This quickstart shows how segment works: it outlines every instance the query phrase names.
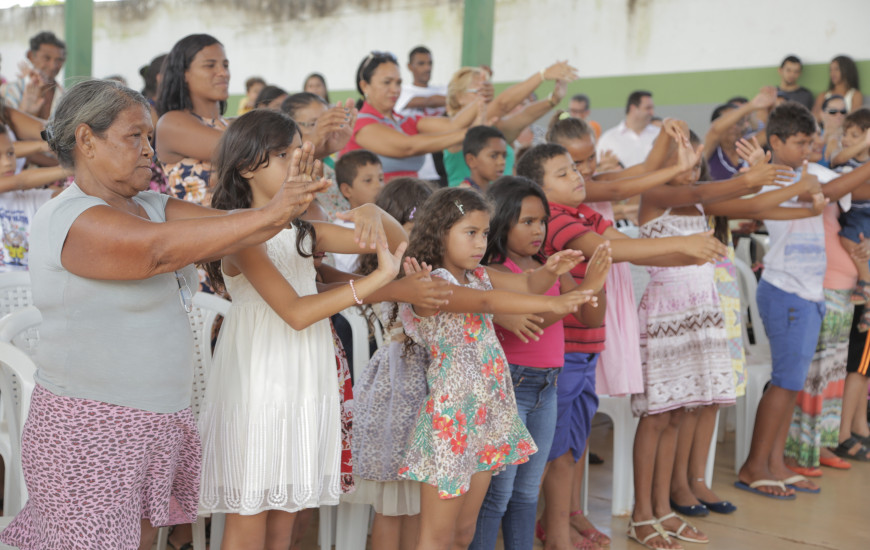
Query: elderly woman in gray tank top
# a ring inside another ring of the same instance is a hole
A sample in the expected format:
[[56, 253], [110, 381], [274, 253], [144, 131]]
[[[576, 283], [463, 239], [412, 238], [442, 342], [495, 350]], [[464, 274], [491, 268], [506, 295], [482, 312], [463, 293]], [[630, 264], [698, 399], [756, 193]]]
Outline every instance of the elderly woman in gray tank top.
[[152, 124], [147, 102], [139, 93], [110, 81], [85, 81], [67, 91], [46, 130], [45, 137], [63, 165], [74, 169], [75, 183], [39, 210], [33, 220], [31, 236], [31, 271], [34, 303], [44, 315], [36, 355], [37, 383], [23, 437], [22, 462], [31, 499], [0, 537], [1, 542], [25, 549], [68, 548], [150, 549], [158, 526], [195, 521], [199, 486], [200, 442], [190, 408], [193, 344], [187, 316], [198, 277], [192, 263], [212, 259], [266, 241], [296, 217], [329, 182], [315, 179], [311, 144], [297, 152], [287, 181], [271, 203], [261, 209], [226, 213], [149, 191]]
[[436, 117], [405, 117], [394, 111], [401, 89], [402, 82], [396, 58], [391, 53], [373, 52], [361, 62], [357, 72], [357, 89], [365, 99], [358, 105], [359, 111], [353, 130], [353, 136], [340, 154], [363, 148], [377, 154], [381, 161], [386, 182], [395, 177], [416, 177], [424, 162], [426, 153], [438, 152], [447, 147], [462, 143], [467, 128], [474, 124], [482, 124], [485, 113], [482, 100], [474, 101], [452, 118]]

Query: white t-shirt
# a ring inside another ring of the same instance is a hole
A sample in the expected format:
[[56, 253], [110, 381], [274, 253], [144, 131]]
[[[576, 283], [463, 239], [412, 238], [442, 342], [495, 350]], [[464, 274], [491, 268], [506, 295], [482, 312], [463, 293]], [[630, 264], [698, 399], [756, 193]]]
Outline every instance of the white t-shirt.
[[[406, 108], [407, 104], [415, 97], [428, 97], [434, 95], [446, 95], [447, 90], [446, 86], [431, 85], [427, 87], [422, 87], [411, 85], [402, 85], [402, 90], [395, 107], [396, 111], [405, 116], [442, 116], [445, 112], [445, 107], [420, 109], [416, 108]], [[426, 154], [423, 166], [418, 172], [419, 178], [427, 180], [438, 180], [439, 177], [431, 154]]]
[[29, 243], [31, 221], [33, 216], [40, 207], [51, 199], [54, 189], [29, 189], [27, 190], [11, 191], [0, 194], [0, 235], [2, 235], [2, 254], [0, 254], [0, 272], [13, 271], [24, 271], [28, 270], [30, 244]]
[[[824, 228], [822, 215], [794, 220], [764, 220], [770, 239], [770, 249], [765, 255], [762, 279], [782, 290], [794, 294], [806, 300], [816, 302], [824, 301], [823, 281], [826, 269], [826, 261]], [[816, 176], [822, 184], [826, 183], [836, 178], [838, 174], [816, 163], [810, 163], [807, 172]], [[781, 204], [782, 207], [809, 207], [808, 203], [798, 201], [796, 197]], [[850, 194], [839, 201], [844, 210], [848, 210], [850, 205]], [[762, 192], [778, 189], [772, 186], [764, 188]], [[792, 184], [800, 180], [799, 176]]]
[[644, 162], [652, 148], [653, 143], [660, 132], [660, 128], [651, 124], [644, 128], [639, 134], [628, 128], [623, 120], [619, 125], [604, 132], [596, 145], [596, 149], [599, 159], [603, 151], [610, 150], [618, 157], [623, 166], [627, 168]]
[[[355, 273], [359, 265], [359, 254], [345, 254], [333, 253], [334, 265], [336, 269], [349, 273]], [[354, 229], [354, 224], [337, 218], [332, 222], [343, 227]]]

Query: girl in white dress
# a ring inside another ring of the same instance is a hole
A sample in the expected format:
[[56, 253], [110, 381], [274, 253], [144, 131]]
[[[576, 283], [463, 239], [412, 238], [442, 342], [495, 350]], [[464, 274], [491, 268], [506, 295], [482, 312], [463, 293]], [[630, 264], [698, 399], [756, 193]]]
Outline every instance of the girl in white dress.
[[[217, 342], [200, 418], [203, 446], [200, 512], [227, 512], [224, 548], [289, 548], [296, 511], [338, 503], [340, 484], [341, 429], [339, 396], [333, 344], [328, 317], [362, 300], [395, 278], [405, 246], [406, 236], [400, 224], [374, 205], [365, 205], [342, 216], [355, 224], [355, 231], [330, 224], [298, 220], [262, 245], [242, 250], [208, 266], [213, 282], [224, 285], [234, 300]], [[284, 114], [260, 109], [244, 115], [234, 122], [221, 139], [217, 157], [217, 182], [212, 205], [220, 209], [259, 208], [280, 192], [287, 178], [315, 178], [321, 164], [314, 160], [310, 142], [300, 148], [301, 138], [296, 124]], [[318, 293], [312, 254], [321, 252], [366, 253], [377, 248], [379, 266], [372, 274]]]

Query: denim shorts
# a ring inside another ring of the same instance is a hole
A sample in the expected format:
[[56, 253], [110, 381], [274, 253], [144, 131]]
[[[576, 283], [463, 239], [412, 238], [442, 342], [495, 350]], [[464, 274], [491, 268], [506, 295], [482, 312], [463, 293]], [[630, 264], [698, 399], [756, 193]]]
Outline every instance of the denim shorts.
[[758, 286], [757, 297], [759, 311], [770, 343], [773, 369], [771, 383], [786, 390], [799, 391], [803, 389], [810, 364], [814, 356], [822, 323], [825, 313], [825, 303], [809, 301], [779, 288], [762, 279]]

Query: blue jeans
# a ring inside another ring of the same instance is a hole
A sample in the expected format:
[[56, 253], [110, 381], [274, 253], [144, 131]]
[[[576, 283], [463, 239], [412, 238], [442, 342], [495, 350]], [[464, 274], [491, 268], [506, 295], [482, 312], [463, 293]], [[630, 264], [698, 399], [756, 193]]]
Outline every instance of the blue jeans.
[[478, 516], [475, 535], [469, 550], [491, 550], [495, 548], [499, 527], [502, 526], [505, 550], [528, 550], [533, 547], [535, 522], [540, 485], [554, 435], [557, 412], [557, 400], [556, 383], [561, 368], [537, 368], [512, 365], [510, 368], [519, 415], [539, 449], [525, 464], [509, 466], [503, 471], [493, 477]]

